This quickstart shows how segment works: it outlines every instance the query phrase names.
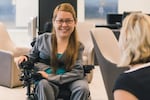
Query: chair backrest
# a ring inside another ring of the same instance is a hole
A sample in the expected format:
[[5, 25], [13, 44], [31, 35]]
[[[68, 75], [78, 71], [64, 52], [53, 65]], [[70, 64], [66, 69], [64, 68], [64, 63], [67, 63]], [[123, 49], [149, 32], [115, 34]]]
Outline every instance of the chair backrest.
[[94, 24], [93, 23], [83, 22], [78, 22], [77, 25], [77, 29], [79, 40], [84, 44], [85, 48], [83, 55], [85, 55], [89, 58], [88, 59], [86, 64], [91, 64], [89, 65], [94, 64], [94, 57], [93, 48], [94, 48], [92, 40], [90, 34], [90, 29], [94, 28]]
[[31, 17], [28, 23], [28, 34], [31, 35], [32, 39], [36, 37], [37, 35], [37, 17], [35, 16], [36, 17]]
[[117, 40], [112, 31], [113, 30], [111, 30], [107, 28], [102, 28], [103, 27], [99, 28], [95, 28], [91, 29], [91, 35], [94, 45], [94, 49], [96, 56], [97, 62], [99, 65], [102, 75], [104, 82], [104, 83], [108, 97], [109, 100], [113, 100], [114, 98], [113, 99], [113, 94], [112, 92], [115, 81], [119, 74], [128, 69], [127, 67], [120, 68], [115, 65], [119, 62], [120, 58], [120, 53]]
[[0, 49], [8, 51], [12, 51], [12, 53], [15, 49], [15, 45], [13, 41], [11, 39], [4, 24], [2, 23], [0, 23]]
[[28, 47], [21, 46], [17, 46], [12, 40], [10, 37], [6, 27], [3, 23], [0, 22], [0, 49], [6, 51], [8, 51], [14, 54], [12, 55], [15, 57], [26, 54], [29, 52], [30, 48]]
[[114, 35], [114, 34], [111, 29], [105, 28], [93, 28], [91, 31], [93, 35], [95, 40], [96, 40], [98, 46], [101, 51], [103, 56], [107, 59], [113, 63], [115, 63], [119, 62], [120, 58], [120, 52], [117, 39], [116, 38]]

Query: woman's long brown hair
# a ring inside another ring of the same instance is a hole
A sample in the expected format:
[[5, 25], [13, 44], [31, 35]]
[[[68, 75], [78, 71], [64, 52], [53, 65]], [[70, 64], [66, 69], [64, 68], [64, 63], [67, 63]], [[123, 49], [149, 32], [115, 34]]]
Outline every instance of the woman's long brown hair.
[[[64, 57], [65, 57], [64, 63], [65, 65], [66, 70], [68, 71], [72, 69], [73, 65], [74, 65], [78, 55], [78, 50], [79, 44], [77, 36], [76, 26], [74, 29], [74, 30], [70, 36], [69, 41], [69, 43], [65, 52], [63, 56]], [[52, 52], [51, 56], [52, 54], [51, 59], [51, 65], [54, 73], [55, 73], [58, 67], [58, 61], [59, 63], [57, 56], [57, 43], [56, 32], [53, 27], [52, 31], [53, 35], [51, 40], [52, 42], [52, 50], [51, 54]], [[75, 11], [72, 5], [68, 3], [63, 3], [59, 5], [55, 8], [53, 15], [53, 19], [54, 21], [57, 15], [58, 11], [64, 11], [69, 12], [71, 13], [73, 17], [75, 22], [77, 22], [76, 15]]]

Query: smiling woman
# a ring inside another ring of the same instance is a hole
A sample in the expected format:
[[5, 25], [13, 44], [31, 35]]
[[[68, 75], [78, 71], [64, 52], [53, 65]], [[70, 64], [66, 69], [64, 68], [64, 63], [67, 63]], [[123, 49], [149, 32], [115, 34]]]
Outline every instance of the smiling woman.
[[[18, 64], [22, 63], [23, 61], [27, 61], [29, 60], [33, 62], [36, 62], [37, 71], [43, 78], [37, 82], [36, 81], [35, 94], [36, 94], [38, 99], [41, 100], [56, 100], [62, 92], [60, 91], [69, 90], [68, 92], [63, 92], [66, 94], [70, 94], [69, 96], [70, 100], [86, 100], [89, 98], [90, 91], [89, 90], [88, 82], [85, 77], [84, 74], [84, 69], [83, 65], [82, 58], [84, 47], [84, 45], [78, 40], [76, 27], [76, 23], [77, 21], [75, 9], [73, 7], [70, 3], [62, 3], [58, 5], [57, 5], [55, 9], [54, 9], [52, 21], [53, 25], [52, 32], [43, 34], [38, 37], [33, 47], [28, 55], [20, 56], [18, 60]], [[69, 100], [67, 96], [67, 100]]]

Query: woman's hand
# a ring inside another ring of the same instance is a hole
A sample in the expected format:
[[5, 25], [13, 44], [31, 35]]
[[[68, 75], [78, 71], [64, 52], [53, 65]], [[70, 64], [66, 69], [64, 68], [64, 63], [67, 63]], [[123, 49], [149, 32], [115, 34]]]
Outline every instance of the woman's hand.
[[45, 72], [43, 71], [39, 71], [37, 72], [41, 74], [43, 78], [48, 79], [48, 74]]
[[18, 66], [21, 62], [26, 61], [29, 59], [25, 56], [20, 56], [18, 57], [17, 58], [15, 62], [17, 63]]

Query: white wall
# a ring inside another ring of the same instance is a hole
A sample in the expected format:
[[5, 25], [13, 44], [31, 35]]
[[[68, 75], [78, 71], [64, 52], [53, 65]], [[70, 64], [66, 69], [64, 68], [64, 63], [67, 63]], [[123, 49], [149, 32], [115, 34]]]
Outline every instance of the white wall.
[[[16, 0], [16, 26], [19, 27], [27, 27], [29, 20], [30, 22], [31, 17], [39, 16], [38, 15], [38, 0]], [[84, 1], [86, 0], [78, 0], [77, 5], [78, 10], [77, 8], [78, 21], [81, 22], [83, 22], [85, 20], [85, 16], [84, 11], [85, 13], [84, 3], [85, 5]]]
[[78, 0], [77, 5], [77, 17], [79, 22], [81, 22], [85, 21], [85, 6], [84, 8], [85, 4], [85, 0]]
[[[32, 16], [33, 17], [38, 16], [38, 0], [16, 0], [16, 26], [23, 27], [27, 27], [28, 23], [28, 22]], [[118, 13], [122, 13], [124, 11], [143, 11], [141, 12], [149, 13], [150, 15], [150, 0], [118, 0]], [[85, 0], [78, 0], [77, 5], [77, 13], [78, 21], [81, 22], [85, 21], [85, 12], [84, 14], [85, 10], [84, 6], [85, 4]]]
[[38, 15], [38, 0], [16, 0], [16, 26], [19, 27], [17, 26], [22, 27], [27, 27], [28, 23], [29, 22], [31, 17], [34, 17]]
[[145, 13], [150, 13], [150, 0], [118, 0], [118, 13], [123, 13], [125, 11], [141, 11]]

